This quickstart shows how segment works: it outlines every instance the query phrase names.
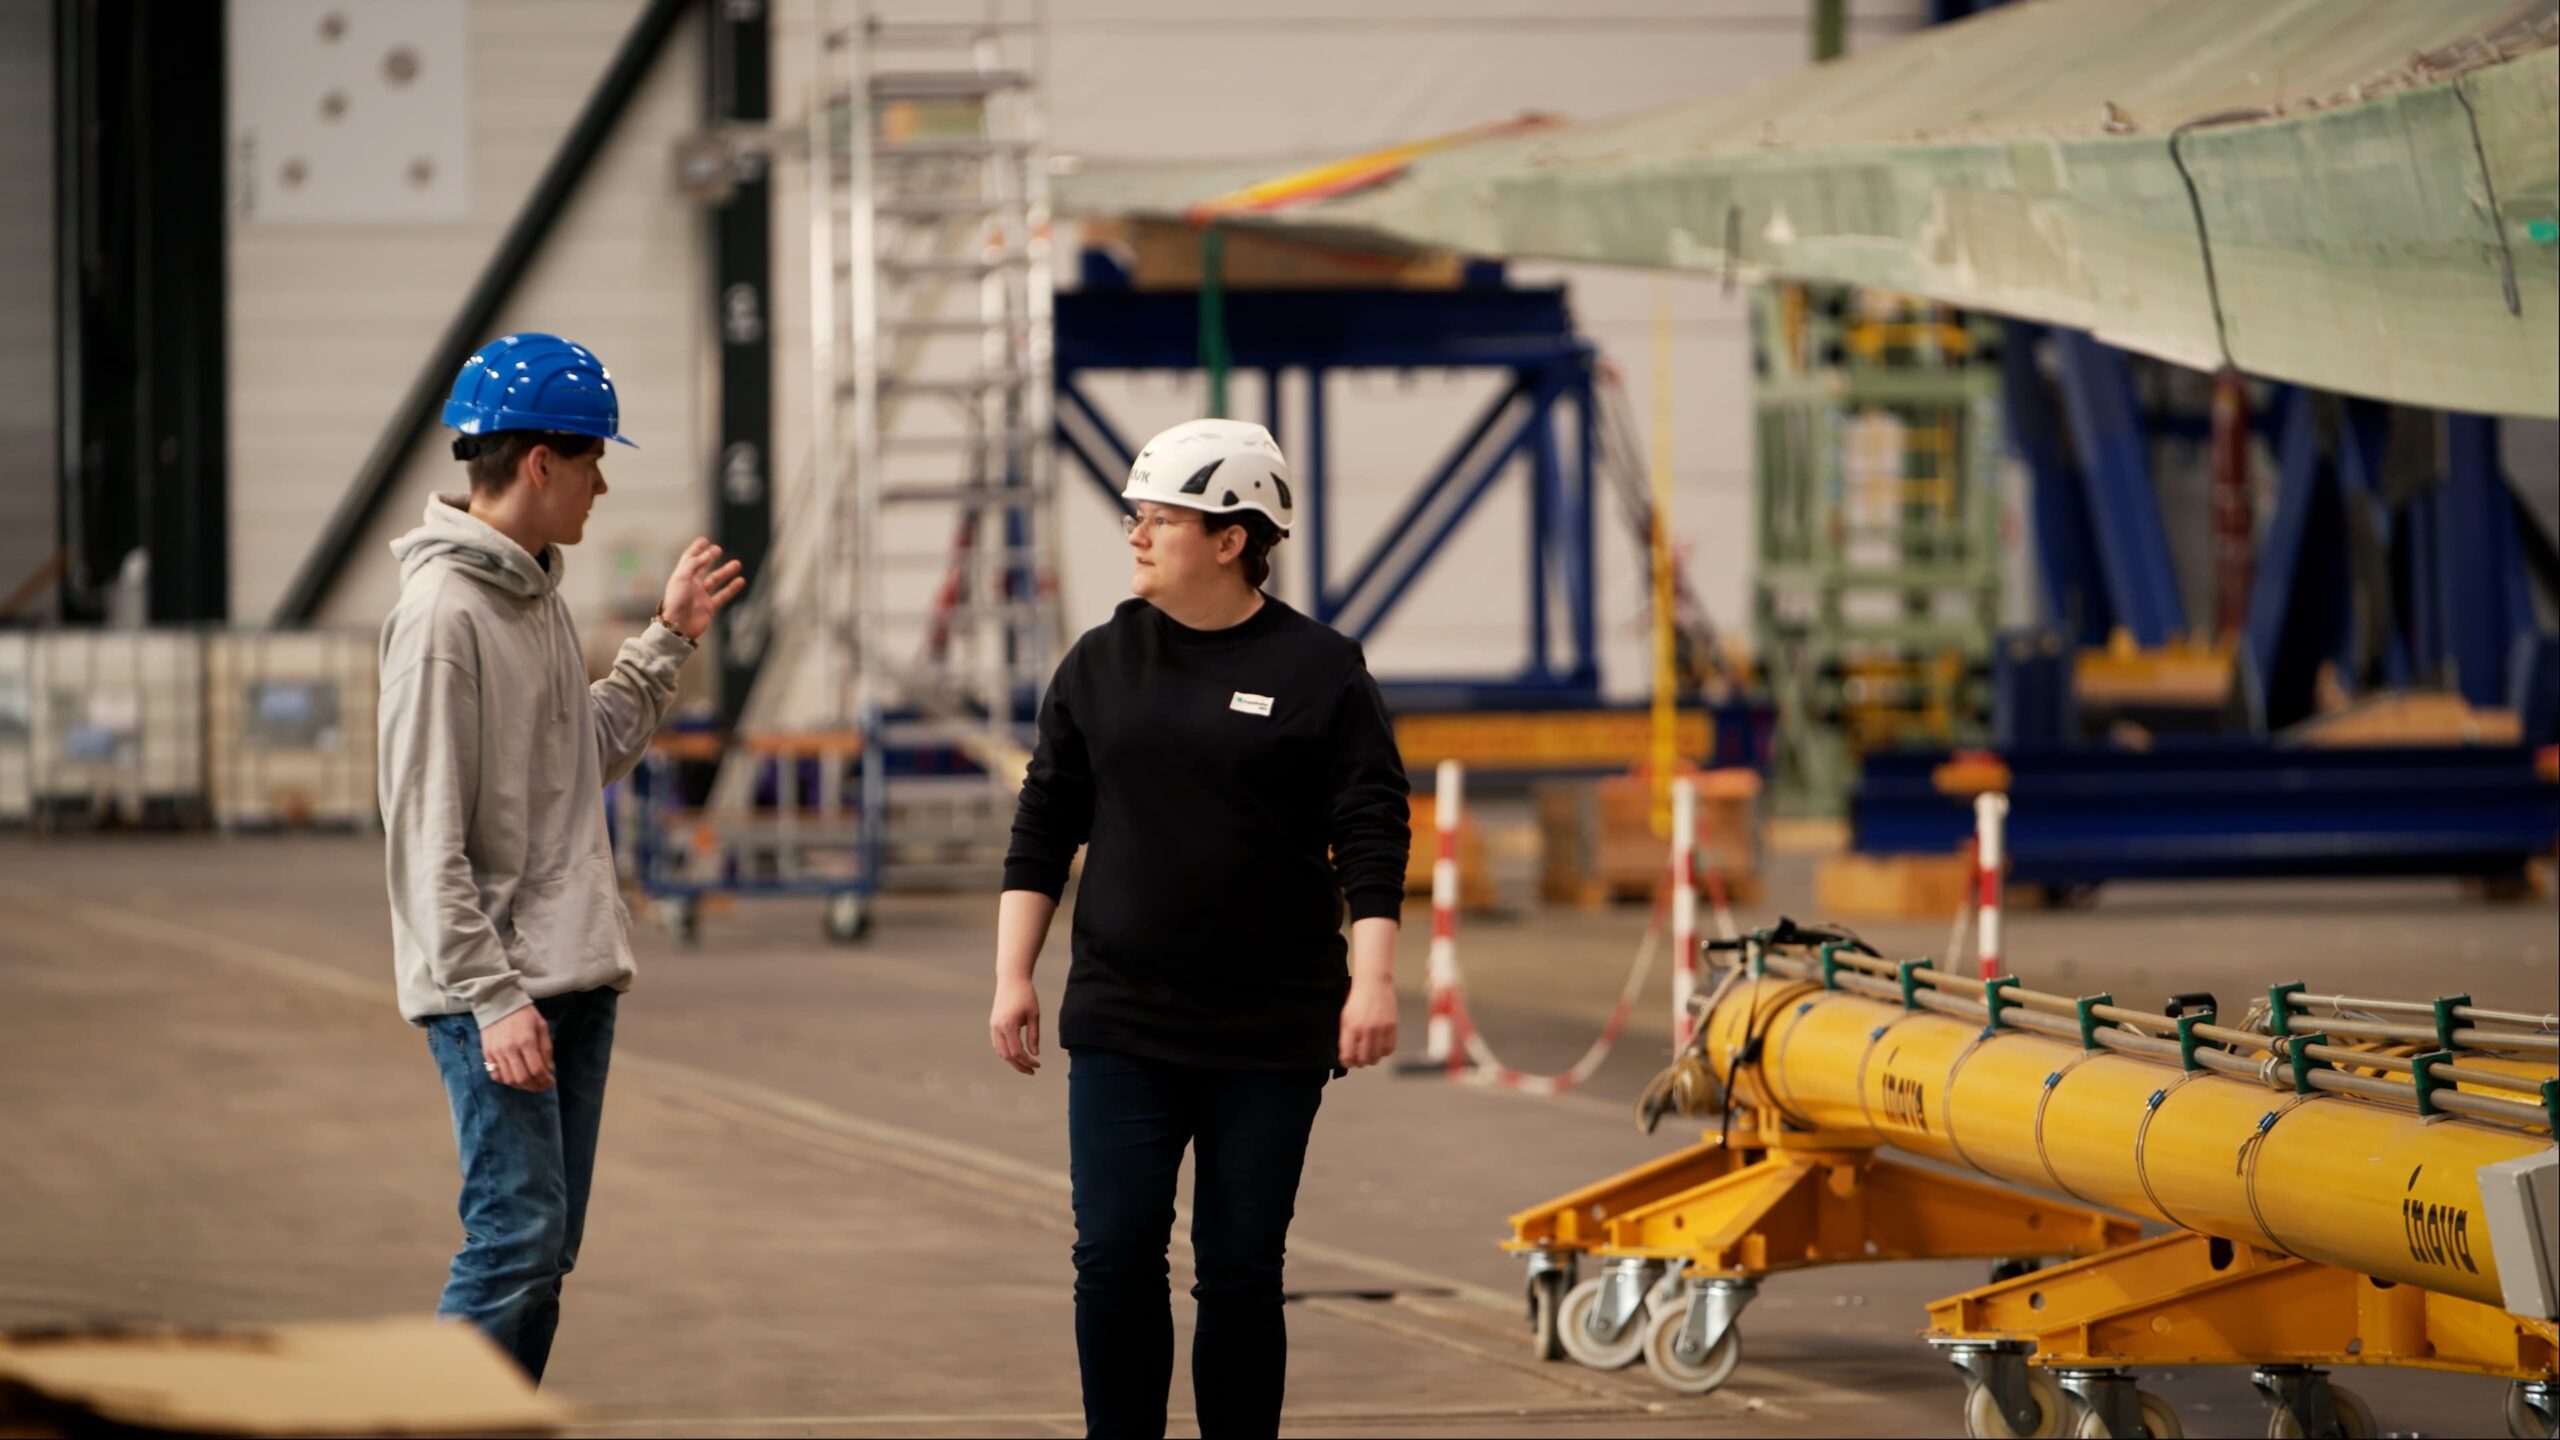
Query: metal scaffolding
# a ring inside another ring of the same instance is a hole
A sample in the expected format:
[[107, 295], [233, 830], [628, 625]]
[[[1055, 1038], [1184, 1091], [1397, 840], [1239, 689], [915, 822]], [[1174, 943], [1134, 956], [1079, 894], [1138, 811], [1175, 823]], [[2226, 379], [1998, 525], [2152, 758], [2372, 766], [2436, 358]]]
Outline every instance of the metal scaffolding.
[[1754, 624], [1757, 658], [1776, 703], [1775, 803], [1790, 813], [1837, 814], [1859, 754], [1900, 744], [1977, 744], [1986, 735], [1989, 703], [1984, 673], [1996, 626], [2000, 586], [2001, 375], [1994, 327], [1927, 304], [1877, 293], [1789, 285], [1764, 291], [1758, 303], [1758, 495]]
[[805, 138], [811, 334], [811, 475], [781, 524], [767, 599], [771, 646], [722, 756], [711, 804], [719, 839], [697, 888], [813, 890], [832, 896], [829, 931], [850, 940], [868, 926], [864, 901], [884, 883], [949, 884], [981, 880], [1000, 858], [1034, 705], [1063, 641], [1053, 546], [1052, 283], [1044, 121], [1045, 5], [1039, 0], [989, 0], [979, 20], [921, 22], [884, 17], [870, 0], [821, 0]]

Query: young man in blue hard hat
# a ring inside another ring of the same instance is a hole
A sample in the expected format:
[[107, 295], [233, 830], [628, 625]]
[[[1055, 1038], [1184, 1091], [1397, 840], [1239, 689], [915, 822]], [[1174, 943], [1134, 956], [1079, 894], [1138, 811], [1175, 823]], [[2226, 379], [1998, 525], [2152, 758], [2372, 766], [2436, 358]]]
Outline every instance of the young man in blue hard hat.
[[556, 1330], [561, 1283], [576, 1261], [592, 1176], [617, 1003], [635, 973], [604, 817], [601, 788], [636, 765], [672, 699], [680, 668], [715, 615], [744, 589], [740, 564], [697, 537], [677, 562], [652, 625], [622, 646], [610, 675], [590, 685], [569, 608], [559, 597], [565, 547], [581, 540], [592, 505], [609, 490], [599, 465], [607, 441], [618, 442], [618, 398], [606, 370], [588, 351], [553, 336], [526, 333], [496, 339], [463, 365], [443, 414], [470, 479], [469, 494], [431, 498], [422, 525], [393, 542], [403, 586], [381, 636], [378, 779], [400, 1010], [425, 1030], [450, 1103], [462, 1172], [460, 1216], [465, 1234], [437, 1311], [476, 1324], [540, 1382]]

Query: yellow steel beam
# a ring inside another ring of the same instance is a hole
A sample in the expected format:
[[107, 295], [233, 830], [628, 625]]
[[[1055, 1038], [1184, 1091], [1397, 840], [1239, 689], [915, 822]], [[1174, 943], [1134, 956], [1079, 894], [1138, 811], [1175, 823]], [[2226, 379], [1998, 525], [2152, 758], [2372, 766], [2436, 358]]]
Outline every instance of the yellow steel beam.
[[2389, 1365], [2521, 1378], [2549, 1375], [2555, 1363], [2554, 1325], [2465, 1299], [2377, 1281], [2347, 1270], [2186, 1231], [2130, 1245], [1932, 1303], [1927, 1338], [1938, 1341], [2029, 1341], [2037, 1364], [2067, 1369], [2206, 1364]]
[[2028, 1257], [2089, 1254], [2138, 1239], [2139, 1225], [2086, 1207], [2037, 1199], [1980, 1181], [1938, 1174], [1876, 1156], [1872, 1146], [1825, 1137], [1792, 1144], [1773, 1136], [1770, 1153], [1752, 1165], [1604, 1221], [1608, 1255], [1687, 1260], [1700, 1275], [1753, 1276], [1816, 1265], [1876, 1260]]
[[1764, 1152], [1757, 1144], [1728, 1143], [1715, 1132], [1707, 1132], [1699, 1143], [1512, 1215], [1513, 1238], [1502, 1248], [1515, 1253], [1539, 1249], [1572, 1250], [1587, 1248], [1601, 1238], [1606, 1220], [1721, 1177], [1759, 1159]]

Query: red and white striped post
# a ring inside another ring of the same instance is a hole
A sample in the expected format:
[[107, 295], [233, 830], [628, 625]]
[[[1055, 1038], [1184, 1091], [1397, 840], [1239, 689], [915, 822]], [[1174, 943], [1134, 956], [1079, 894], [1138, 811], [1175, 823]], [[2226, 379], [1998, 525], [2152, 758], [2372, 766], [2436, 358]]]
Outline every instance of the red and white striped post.
[[1687, 1046], [1692, 1034], [1691, 999], [1695, 992], [1697, 964], [1696, 941], [1697, 898], [1695, 882], [1696, 789], [1693, 778], [1684, 775], [1672, 780], [1672, 831], [1670, 842], [1673, 892], [1671, 942], [1674, 961], [1672, 972], [1673, 1037], [1676, 1051]]
[[1445, 1064], [1453, 1074], [1465, 1066], [1465, 1055], [1457, 1031], [1461, 1023], [1454, 944], [1458, 895], [1457, 836], [1463, 797], [1463, 771], [1459, 761], [1443, 760], [1437, 768], [1434, 807], [1436, 846], [1432, 884], [1432, 934], [1427, 964], [1428, 995], [1424, 1058]]
[[1975, 797], [1979, 870], [1978, 897], [1978, 948], [1981, 977], [1986, 980], [1999, 977], [2002, 972], [2000, 923], [2001, 913], [2001, 877], [2004, 861], [2004, 825], [2009, 803], [2005, 793], [1987, 792]]

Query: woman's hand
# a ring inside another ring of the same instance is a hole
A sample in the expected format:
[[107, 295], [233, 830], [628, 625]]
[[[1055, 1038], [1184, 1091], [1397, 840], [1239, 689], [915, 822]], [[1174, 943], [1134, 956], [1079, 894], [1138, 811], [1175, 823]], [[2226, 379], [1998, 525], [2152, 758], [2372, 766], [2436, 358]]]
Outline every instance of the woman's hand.
[[1039, 1070], [1040, 1008], [1037, 992], [1028, 978], [1002, 978], [998, 983], [989, 1022], [991, 1044], [996, 1055], [1024, 1075], [1033, 1075]]
[[1340, 1064], [1349, 1069], [1363, 1068], [1386, 1060], [1394, 1051], [1397, 1042], [1398, 1002], [1391, 980], [1355, 979], [1342, 1012], [1337, 1054]]

